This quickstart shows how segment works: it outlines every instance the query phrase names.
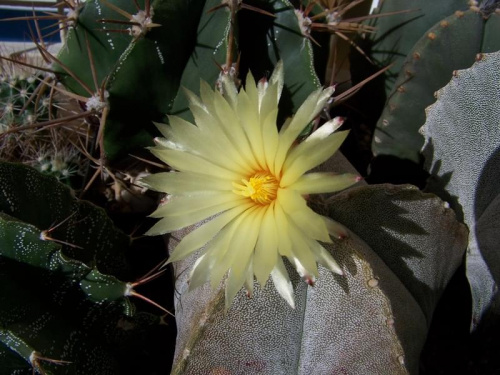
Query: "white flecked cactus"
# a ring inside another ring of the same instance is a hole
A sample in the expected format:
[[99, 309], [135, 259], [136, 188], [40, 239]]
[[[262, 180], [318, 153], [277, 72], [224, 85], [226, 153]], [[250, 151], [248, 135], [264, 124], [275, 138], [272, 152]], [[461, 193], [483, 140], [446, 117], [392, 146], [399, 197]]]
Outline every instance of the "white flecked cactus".
[[[454, 213], [436, 196], [422, 193], [412, 186], [379, 185], [354, 188], [330, 198], [324, 208], [329, 215], [350, 228], [349, 238], [335, 241], [328, 249], [343, 268], [345, 276], [337, 276], [320, 267], [320, 275], [314, 287], [308, 286], [289, 268], [295, 293], [296, 306], [293, 310], [279, 295], [271, 284], [260, 289], [256, 284], [253, 298], [248, 298], [243, 291], [238, 294], [231, 308], [224, 313], [224, 288], [212, 292], [208, 284], [188, 293], [189, 270], [197, 258], [196, 254], [176, 264], [177, 286], [176, 317], [178, 325], [177, 348], [173, 374], [338, 374], [414, 374], [418, 372], [418, 361], [434, 309], [445, 286], [460, 263], [466, 246], [467, 229], [456, 221]], [[174, 248], [178, 239], [187, 233], [189, 229], [173, 235], [169, 247]], [[334, 166], [329, 166], [329, 170], [339, 170]]]
[[457, 211], [469, 228], [470, 236], [466, 260], [467, 276], [471, 287], [473, 302], [472, 329], [476, 327], [486, 312], [500, 313], [498, 288], [500, 273], [500, 261], [498, 253], [500, 238], [500, 186], [498, 182], [500, 177], [500, 84], [500, 52], [495, 53], [478, 55], [476, 63], [469, 69], [456, 71], [451, 81], [436, 94], [437, 98], [436, 103], [427, 108], [427, 120], [422, 130], [426, 140], [423, 152], [426, 160], [425, 167], [431, 174], [428, 189], [448, 199], [453, 208]]

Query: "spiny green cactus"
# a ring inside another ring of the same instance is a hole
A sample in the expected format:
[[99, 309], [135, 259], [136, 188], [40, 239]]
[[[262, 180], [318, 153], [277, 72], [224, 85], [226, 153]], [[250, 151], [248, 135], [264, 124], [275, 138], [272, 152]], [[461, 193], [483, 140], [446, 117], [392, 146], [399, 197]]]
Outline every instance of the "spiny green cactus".
[[85, 124], [81, 122], [68, 122], [65, 128], [56, 132], [49, 130], [39, 131], [36, 124], [49, 122], [72, 110], [70, 101], [60, 95], [54, 94], [46, 83], [44, 72], [17, 66], [15, 62], [3, 61], [0, 64], [0, 158], [9, 161], [18, 161], [33, 166], [41, 172], [55, 177], [59, 180], [71, 186], [73, 181], [73, 176], [82, 174], [87, 164], [82, 158], [77, 148], [73, 144], [78, 144], [79, 134], [85, 134]]
[[[248, 68], [260, 75], [270, 71], [278, 60], [284, 60], [287, 77], [283, 115], [289, 115], [319, 83], [314, 67], [310, 42], [301, 36], [297, 18], [291, 4], [286, 0], [259, 3], [265, 12], [273, 14], [277, 17], [240, 9], [239, 1], [232, 17], [230, 1], [222, 8], [219, 0], [176, 1], [172, 2], [156, 1], [151, 3], [151, 22], [156, 26], [137, 36], [127, 35], [127, 29], [132, 25], [111, 23], [110, 20], [128, 22], [124, 14], [133, 15], [137, 10], [131, 2], [123, 0], [87, 2], [82, 8], [55, 65], [65, 86], [74, 92], [86, 98], [87, 109], [94, 109], [98, 112], [107, 109], [103, 133], [106, 158], [113, 159], [124, 154], [133, 147], [149, 145], [155, 132], [152, 121], [161, 121], [165, 114], [174, 114], [182, 117], [189, 116], [184, 95], [178, 91], [181, 86], [197, 93], [200, 79], [215, 83], [223, 68], [230, 70], [226, 65], [227, 56], [234, 46], [228, 47], [229, 33], [245, 58], [245, 65], [241, 67], [243, 75]], [[237, 31], [239, 21], [252, 23], [253, 32], [240, 35]], [[138, 1], [139, 7], [143, 10], [146, 2]], [[231, 65], [237, 57], [233, 52]], [[98, 109], [94, 104], [101, 104]]]
[[500, 141], [500, 86], [498, 85], [500, 68], [500, 52], [479, 55], [477, 61], [471, 68], [455, 72], [450, 82], [437, 93], [437, 101], [427, 109], [427, 120], [422, 130], [426, 141], [423, 151], [425, 158], [425, 168], [431, 175], [427, 189], [446, 198], [468, 226], [470, 230], [469, 248], [466, 259], [467, 276], [471, 287], [473, 301], [472, 328], [476, 328], [488, 311], [497, 317], [500, 313], [498, 288], [500, 275], [500, 262], [498, 255], [500, 233], [498, 213], [500, 188], [498, 182], [500, 175], [499, 157]]
[[134, 308], [128, 298], [136, 294], [133, 289], [135, 284], [122, 281], [129, 273], [124, 253], [131, 245], [130, 238], [115, 228], [102, 209], [96, 207], [89, 203], [76, 200], [65, 186], [29, 167], [18, 164], [0, 163], [0, 170], [0, 317], [0, 340], [2, 347], [3, 365], [18, 364], [18, 355], [26, 361], [25, 367], [30, 366], [40, 373], [105, 374], [117, 374], [119, 366], [114, 346], [120, 339], [136, 335], [140, 329], [154, 323], [154, 317], [149, 318], [149, 323], [141, 323], [142, 317], [133, 317]]
[[373, 150], [376, 155], [387, 154], [409, 159], [415, 162], [419, 161], [419, 151], [423, 143], [423, 139], [418, 133], [418, 129], [425, 123], [425, 108], [434, 102], [434, 92], [446, 84], [451, 77], [454, 70], [466, 68], [472, 64], [477, 54], [491, 52], [500, 49], [500, 41], [498, 37], [500, 30], [500, 13], [484, 14], [481, 8], [474, 6], [466, 12], [458, 11], [452, 15], [440, 21], [426, 32], [424, 36], [418, 41], [410, 52], [404, 63], [382, 114], [377, 124], [374, 136]]
[[36, 106], [30, 99], [38, 85], [39, 77], [35, 74], [26, 76], [14, 75], [6, 71], [0, 74], [0, 95], [2, 108], [2, 114], [0, 120], [0, 126], [3, 131], [14, 125], [26, 125], [31, 124], [36, 121], [45, 121], [48, 117], [48, 93], [42, 96]]

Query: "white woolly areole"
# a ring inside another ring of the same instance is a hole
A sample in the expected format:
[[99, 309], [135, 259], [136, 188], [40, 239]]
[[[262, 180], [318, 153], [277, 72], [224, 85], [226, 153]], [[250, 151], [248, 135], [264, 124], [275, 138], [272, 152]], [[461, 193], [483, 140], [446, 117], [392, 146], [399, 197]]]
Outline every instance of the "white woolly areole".
[[140, 25], [135, 25], [130, 28], [129, 29], [131, 35], [137, 37], [146, 33], [148, 28], [152, 23], [153, 10], [154, 9], [150, 8], [149, 17], [146, 12], [147, 11], [141, 10], [132, 16], [131, 21], [139, 24]]
[[295, 13], [299, 21], [299, 25], [302, 35], [303, 35], [307, 37], [310, 35], [312, 22], [310, 18], [304, 16], [303, 12], [297, 9], [295, 9]]
[[[101, 101], [101, 98], [99, 94], [95, 94], [89, 98], [86, 104], [86, 109], [89, 111], [95, 110], [93, 111], [101, 112], [107, 104], [106, 101]], [[104, 94], [104, 98], [107, 99], [109, 96], [109, 92], [105, 90]]]

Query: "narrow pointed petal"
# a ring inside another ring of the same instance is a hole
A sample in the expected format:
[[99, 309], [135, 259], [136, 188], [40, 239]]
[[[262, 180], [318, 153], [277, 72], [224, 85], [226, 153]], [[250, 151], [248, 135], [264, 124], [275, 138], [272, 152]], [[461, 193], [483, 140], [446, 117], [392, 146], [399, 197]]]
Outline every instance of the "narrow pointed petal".
[[244, 286], [247, 291], [249, 297], [253, 297], [254, 283], [253, 260], [253, 255], [251, 255], [249, 263], [247, 267], [246, 276], [244, 284]]
[[249, 71], [246, 78], [245, 84], [245, 88], [244, 90], [253, 104], [254, 102], [258, 111], [258, 104], [259, 100], [258, 93], [255, 80], [251, 72], [252, 71]]
[[198, 96], [188, 89], [182, 87], [181, 90], [188, 100], [188, 102], [191, 110], [192, 105], [193, 106], [204, 107], [204, 105], [202, 101]]
[[209, 112], [213, 113], [214, 111], [214, 104], [213, 106], [214, 98], [214, 91], [209, 85], [206, 81], [202, 80], [200, 82], [200, 95], [201, 101], [205, 106]]
[[[192, 290], [202, 285], [211, 280], [213, 267], [222, 260], [229, 249], [230, 233], [230, 228], [226, 227], [218, 233], [216, 237], [207, 245], [206, 252], [197, 260], [193, 269], [190, 275], [190, 279], [189, 290]], [[212, 289], [216, 289], [220, 280], [216, 284], [212, 284]], [[200, 258], [203, 258], [201, 262]]]
[[[182, 150], [190, 152], [192, 154], [203, 157], [204, 159], [217, 165], [237, 173], [243, 173], [248, 170], [236, 151], [225, 138], [217, 137], [212, 131], [208, 132], [193, 125], [176, 116], [169, 116], [169, 126], [163, 127], [163, 131], [167, 136], [166, 142], [172, 141], [175, 146], [182, 145]], [[170, 148], [168, 144], [159, 143], [164, 146]], [[161, 142], [161, 138], [157, 141]]]
[[278, 248], [279, 254], [283, 256], [287, 256], [291, 255], [291, 251], [292, 245], [289, 234], [289, 225], [287, 217], [278, 201], [276, 201], [275, 204], [274, 215], [278, 236]]
[[[322, 216], [315, 213], [312, 209], [308, 207], [306, 202], [300, 194], [292, 190], [286, 189], [279, 189], [278, 194], [278, 201], [288, 218], [288, 222], [298, 227], [301, 231], [305, 233], [311, 238], [325, 242], [332, 242], [329, 235], [327, 228]], [[293, 228], [290, 232], [294, 232]]]
[[223, 213], [186, 235], [176, 247], [167, 262], [170, 263], [184, 258], [202, 247], [211, 240], [230, 222], [240, 214], [253, 205], [249, 204], [234, 207], [234, 208]]
[[222, 78], [222, 85], [223, 93], [224, 97], [231, 106], [234, 110], [235, 109], [237, 105], [237, 101], [238, 91], [234, 81], [234, 78], [232, 78], [228, 75], [223, 75]]
[[306, 274], [304, 275], [317, 277], [319, 275], [318, 273], [316, 259], [307, 241], [307, 236], [302, 230], [292, 223], [290, 226], [291, 230], [290, 231], [291, 240], [293, 245], [292, 248], [292, 255], [288, 258], [293, 258], [293, 263], [299, 263], [304, 270]]
[[203, 261], [199, 263], [195, 271], [192, 273], [190, 281], [190, 290], [202, 285], [211, 280], [211, 286], [214, 291], [219, 286], [220, 280], [214, 282], [212, 276], [212, 272], [215, 266], [220, 263], [228, 251], [229, 249], [229, 244], [231, 237], [231, 229], [226, 227], [222, 230], [217, 235], [207, 246]]
[[244, 259], [239, 258], [239, 248], [232, 245], [236, 242], [244, 235], [240, 232], [243, 230], [247, 233], [249, 229], [245, 227], [244, 223], [250, 223], [253, 215], [254, 215], [257, 208], [254, 206], [242, 213], [226, 227], [224, 229], [226, 233], [225, 236], [227, 238], [229, 251], [223, 257], [219, 257], [217, 261], [213, 266], [213, 269], [211, 273], [211, 282], [213, 288], [217, 286], [226, 273], [232, 266], [237, 257], [239, 261]]
[[209, 272], [208, 268], [204, 264], [208, 259], [207, 254], [203, 254], [196, 260], [190, 272], [189, 277], [189, 286], [188, 290], [191, 291], [208, 282], [209, 278]]
[[184, 172], [193, 172], [206, 175], [213, 176], [234, 181], [237, 181], [241, 179], [241, 175], [216, 165], [198, 156], [185, 152], [174, 150], [152, 148], [151, 151], [154, 155], [176, 170]]
[[349, 131], [343, 131], [324, 137], [317, 136], [319, 137], [310, 138], [291, 149], [283, 166], [283, 170], [287, 170], [297, 159], [302, 160], [306, 156], [316, 153], [317, 154], [322, 152], [324, 156], [328, 154], [327, 158], [334, 154], [348, 135]]
[[268, 85], [268, 86], [263, 95], [260, 106], [260, 111], [259, 109], [261, 120], [265, 119], [268, 115], [278, 107], [277, 92], [278, 88], [276, 84]]
[[274, 70], [271, 77], [269, 81], [271, 85], [276, 85], [277, 87], [277, 102], [279, 101], [284, 85], [284, 71], [283, 60], [279, 60], [275, 66]]
[[275, 267], [271, 273], [271, 277], [274, 285], [278, 292], [292, 308], [295, 308], [293, 287], [288, 275], [288, 273], [284, 265], [283, 260], [279, 257]]
[[305, 139], [304, 143], [309, 142], [316, 140], [324, 139], [337, 130], [343, 125], [344, 121], [344, 117], [335, 117], [335, 118], [325, 123]]
[[305, 143], [299, 145], [293, 150], [292, 150], [283, 167], [283, 175], [279, 185], [282, 187], [288, 187], [306, 172], [315, 167], [321, 164], [331, 157], [340, 146], [347, 136], [348, 132], [345, 131], [333, 134], [327, 138], [316, 142], [311, 142], [306, 145]]
[[278, 174], [274, 170], [274, 162], [279, 139], [276, 123], [278, 112], [277, 107], [275, 110], [271, 111], [268, 115], [264, 120], [262, 124], [262, 134], [266, 164], [268, 169], [276, 175]]
[[187, 195], [175, 196], [166, 203], [162, 205], [149, 216], [154, 218], [169, 217], [174, 217], [188, 214], [208, 208], [231, 202], [239, 202], [235, 204], [240, 204], [244, 202], [245, 198], [231, 192], [211, 192], [207, 193], [203, 193], [191, 195]]
[[263, 217], [258, 239], [255, 250], [254, 261], [254, 272], [257, 280], [262, 288], [265, 285], [271, 272], [274, 268], [276, 264], [278, 256], [277, 247], [278, 249], [278, 237], [275, 220], [274, 219], [274, 204], [270, 204]]
[[146, 234], [151, 236], [155, 235], [159, 235], [172, 232], [173, 231], [181, 229], [224, 211], [228, 210], [241, 204], [241, 201], [233, 201], [225, 203], [216, 206], [210, 207], [194, 212], [185, 215], [163, 218], [152, 227]]
[[328, 88], [324, 90], [319, 89], [310, 94], [308, 98], [304, 102], [299, 109], [288, 126], [281, 128], [280, 135], [279, 145], [276, 156], [275, 168], [279, 170], [282, 166], [289, 149], [298, 136], [307, 125], [310, 122], [317, 116], [319, 111], [324, 107], [328, 99], [333, 92], [333, 88]]
[[[204, 141], [209, 145], [213, 146], [212, 153], [217, 153], [232, 160], [242, 168], [247, 169], [252, 169], [255, 162], [247, 141], [232, 108], [227, 103], [220, 94], [215, 95], [214, 104], [215, 112], [209, 114], [204, 107], [193, 106], [191, 110], [200, 131], [200, 141]], [[210, 161], [210, 151], [205, 158]], [[218, 104], [222, 105], [225, 107], [220, 109]], [[222, 118], [217, 117], [219, 113]]]
[[319, 264], [320, 264], [331, 271], [339, 275], [343, 275], [344, 274], [342, 270], [338, 264], [335, 260], [331, 255], [322, 245], [315, 241], [310, 241], [310, 248], [314, 253]]
[[243, 285], [247, 277], [247, 272], [255, 246], [261, 225], [265, 209], [259, 208], [246, 218], [239, 228], [239, 233], [232, 238], [230, 248], [233, 249], [232, 254], [228, 254], [227, 258], [233, 258], [229, 260], [230, 264], [230, 270], [226, 285], [226, 304], [231, 303], [237, 293]]
[[348, 231], [346, 227], [339, 223], [327, 217], [323, 216], [322, 215], [323, 220], [324, 220], [330, 235], [338, 239], [343, 239], [347, 237], [348, 235]]
[[160, 173], [149, 175], [140, 180], [141, 185], [153, 190], [156, 191], [179, 195], [199, 192], [214, 191], [231, 191], [235, 188], [232, 185], [232, 181], [191, 172], [160, 172]]
[[231, 142], [236, 148], [247, 163], [254, 168], [259, 167], [244, 129], [240, 122], [240, 120], [235, 111], [219, 93], [215, 93], [216, 98], [215, 103], [216, 112], [219, 123], [225, 134]]
[[362, 180], [359, 176], [349, 173], [338, 175], [331, 173], [320, 173], [311, 173], [303, 175], [295, 182], [289, 186], [289, 189], [294, 190], [303, 195], [310, 194], [333, 193], [347, 188]]
[[238, 116], [247, 138], [249, 141], [252, 152], [260, 167], [264, 168], [266, 164], [265, 163], [264, 149], [262, 137], [262, 132], [260, 120], [260, 116], [257, 109], [257, 103], [253, 103], [245, 92], [246, 91], [241, 91], [239, 95], [238, 110]]

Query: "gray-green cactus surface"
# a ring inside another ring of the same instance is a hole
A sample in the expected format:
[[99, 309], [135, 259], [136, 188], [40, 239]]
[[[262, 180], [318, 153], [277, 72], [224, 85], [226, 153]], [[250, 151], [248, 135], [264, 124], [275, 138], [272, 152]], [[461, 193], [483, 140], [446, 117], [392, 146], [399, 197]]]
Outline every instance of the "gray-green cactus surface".
[[424, 34], [411, 50], [403, 64], [377, 125], [372, 146], [375, 154], [392, 155], [418, 162], [420, 158], [420, 150], [425, 140], [417, 131], [425, 122], [425, 108], [435, 101], [434, 92], [445, 85], [451, 78], [454, 70], [468, 68], [474, 61], [476, 54], [496, 51], [500, 49], [500, 41], [497, 37], [500, 33], [500, 13], [485, 14], [481, 8], [473, 7], [465, 12], [458, 11], [439, 21]]
[[498, 302], [498, 286], [500, 275], [499, 241], [500, 237], [499, 216], [500, 137], [500, 52], [478, 55], [478, 60], [471, 68], [454, 72], [453, 79], [444, 87], [438, 91], [436, 103], [427, 108], [427, 119], [422, 131], [426, 140], [423, 152], [425, 159], [425, 168], [432, 174], [427, 189], [436, 193], [447, 199], [471, 231], [466, 260], [467, 275], [471, 288], [473, 300], [472, 328], [475, 328], [487, 310], [499, 315]]
[[[418, 361], [433, 311], [445, 286], [461, 262], [466, 243], [467, 230], [456, 221], [453, 211], [445, 207], [444, 202], [432, 195], [420, 193], [415, 187], [382, 185], [354, 188], [330, 198], [320, 209], [336, 220], [343, 221], [350, 229], [348, 240], [336, 240], [328, 249], [344, 270], [345, 276], [334, 275], [320, 267], [320, 275], [314, 287], [307, 286], [289, 266], [296, 303], [294, 310], [280, 297], [272, 284], [262, 288], [256, 285], [252, 298], [248, 298], [243, 291], [238, 294], [231, 308], [225, 314], [223, 289], [213, 292], [207, 284], [188, 293], [189, 269], [197, 259], [197, 254], [175, 264], [177, 283], [176, 317], [178, 325], [178, 333], [174, 374], [185, 374], [209, 371], [213, 373], [298, 374], [339, 372], [381, 374], [418, 374]], [[191, 230], [187, 228], [173, 236], [169, 246], [173, 249], [180, 238]], [[375, 347], [378, 355], [372, 355]]]

